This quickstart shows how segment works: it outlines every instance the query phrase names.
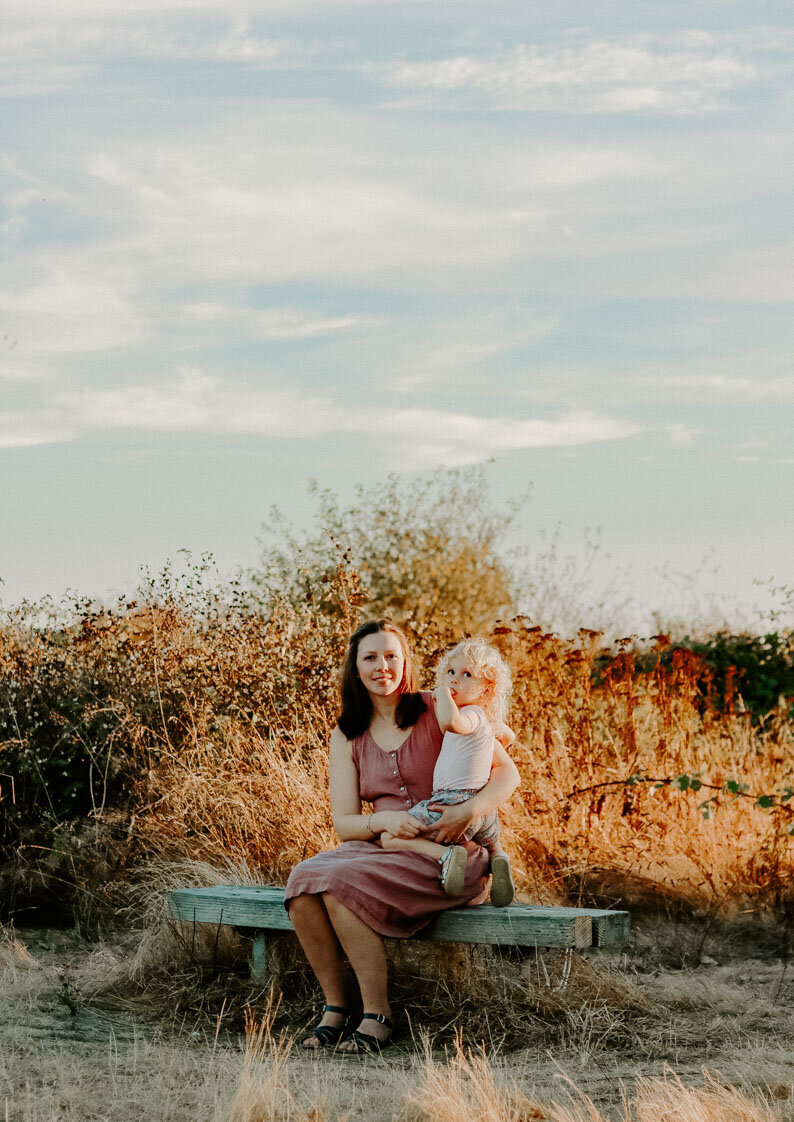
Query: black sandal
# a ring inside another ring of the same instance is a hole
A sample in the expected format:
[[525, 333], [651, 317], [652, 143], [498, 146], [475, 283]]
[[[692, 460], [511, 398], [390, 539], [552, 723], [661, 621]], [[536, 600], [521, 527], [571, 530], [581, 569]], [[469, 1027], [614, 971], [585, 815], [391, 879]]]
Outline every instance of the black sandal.
[[371, 1019], [388, 1027], [390, 1031], [389, 1036], [382, 1040], [372, 1035], [356, 1029], [345, 1039], [352, 1043], [354, 1047], [336, 1050], [338, 1054], [358, 1056], [365, 1055], [379, 1055], [392, 1043], [391, 1032], [393, 1028], [393, 1022], [383, 1014], [363, 1012], [362, 1019]]
[[318, 1047], [302, 1041], [301, 1047], [305, 1050], [314, 1051], [323, 1048], [336, 1046], [342, 1039], [345, 1032], [348, 1009], [325, 1004], [321, 1012], [331, 1012], [345, 1015], [345, 1020], [340, 1026], [320, 1025], [312, 1029], [312, 1034], [319, 1042]]

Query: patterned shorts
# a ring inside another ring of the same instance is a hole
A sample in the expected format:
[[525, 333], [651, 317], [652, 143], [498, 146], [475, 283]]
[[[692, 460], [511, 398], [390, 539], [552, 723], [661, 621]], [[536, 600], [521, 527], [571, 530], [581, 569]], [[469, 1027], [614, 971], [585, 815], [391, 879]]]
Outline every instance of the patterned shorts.
[[[416, 817], [425, 827], [433, 825], [441, 818], [441, 812], [429, 810], [429, 804], [454, 805], [468, 801], [478, 790], [448, 789], [433, 792], [430, 798], [422, 801], [409, 808], [409, 813]], [[465, 840], [472, 840], [481, 845], [486, 845], [498, 841], [500, 834], [498, 813], [494, 811], [475, 820], [466, 830], [464, 836]]]

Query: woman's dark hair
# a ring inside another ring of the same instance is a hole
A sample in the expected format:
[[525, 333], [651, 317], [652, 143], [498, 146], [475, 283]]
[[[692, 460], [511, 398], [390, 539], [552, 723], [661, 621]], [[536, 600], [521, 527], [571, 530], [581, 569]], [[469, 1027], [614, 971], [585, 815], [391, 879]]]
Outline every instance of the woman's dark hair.
[[398, 727], [404, 729], [413, 726], [427, 707], [416, 687], [415, 673], [411, 651], [404, 633], [394, 624], [385, 619], [367, 621], [359, 626], [350, 638], [341, 673], [341, 712], [337, 725], [349, 741], [363, 734], [370, 725], [373, 712], [373, 704], [368, 692], [360, 680], [357, 669], [357, 656], [361, 640], [370, 635], [380, 632], [389, 632], [397, 637], [402, 648], [404, 659], [403, 677], [399, 687], [401, 695], [395, 711], [395, 720]]

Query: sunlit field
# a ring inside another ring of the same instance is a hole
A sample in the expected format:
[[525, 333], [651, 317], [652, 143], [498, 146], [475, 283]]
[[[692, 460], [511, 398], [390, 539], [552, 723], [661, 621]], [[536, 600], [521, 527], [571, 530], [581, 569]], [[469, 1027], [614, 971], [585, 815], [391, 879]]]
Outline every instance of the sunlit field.
[[[478, 501], [458, 474], [446, 488], [385, 493], [355, 511], [342, 511], [325, 495], [319, 535], [298, 543], [286, 533], [250, 580], [219, 588], [204, 565], [147, 581], [137, 599], [113, 605], [21, 606], [6, 612], [0, 630], [0, 722], [4, 915], [3, 974], [6, 1013], [0, 1087], [13, 1117], [275, 1119], [406, 1119], [693, 1120], [791, 1118], [792, 982], [786, 968], [794, 904], [791, 697], [703, 654], [664, 635], [616, 641], [596, 631], [550, 634], [520, 609], [520, 578], [497, 553], [499, 518], [455, 521], [454, 504], [467, 511]], [[247, 943], [231, 931], [181, 930], [163, 918], [168, 887], [216, 883], [283, 883], [295, 862], [336, 843], [327, 797], [327, 743], [337, 715], [337, 670], [350, 632], [361, 618], [386, 612], [406, 627], [426, 686], [441, 651], [465, 632], [483, 634], [504, 652], [515, 681], [510, 716], [522, 786], [501, 814], [521, 901], [595, 903], [631, 910], [636, 934], [626, 953], [571, 954], [391, 945], [399, 1040], [389, 1059], [363, 1065], [300, 1056], [291, 1036], [310, 1020], [318, 997], [292, 937], [276, 938], [266, 987], [255, 987], [246, 974]], [[60, 1039], [58, 1026], [32, 1031], [37, 1016], [58, 1009], [79, 1020], [86, 1008], [141, 1021], [140, 1032], [120, 1041], [118, 1027], [100, 1031], [92, 1070]], [[772, 651], [781, 667], [791, 666], [791, 635], [782, 630], [763, 640], [745, 637], [742, 650]], [[77, 925], [75, 935], [37, 937], [33, 924]], [[144, 1076], [152, 1099], [135, 1113], [133, 1086]], [[114, 1105], [95, 1102], [99, 1077], [112, 1080]], [[454, 526], [479, 525], [476, 539]]]

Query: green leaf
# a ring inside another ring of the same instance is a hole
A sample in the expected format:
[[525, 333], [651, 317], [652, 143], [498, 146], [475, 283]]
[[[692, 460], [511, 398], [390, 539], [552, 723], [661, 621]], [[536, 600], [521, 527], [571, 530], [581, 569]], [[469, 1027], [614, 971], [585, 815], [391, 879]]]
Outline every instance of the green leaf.
[[756, 800], [754, 805], [757, 807], [767, 809], [773, 807], [775, 804], [775, 800], [773, 796], [769, 795], [761, 795]]
[[683, 792], [690, 788], [691, 782], [689, 775], [685, 774], [682, 774], [673, 781], [673, 785]]

